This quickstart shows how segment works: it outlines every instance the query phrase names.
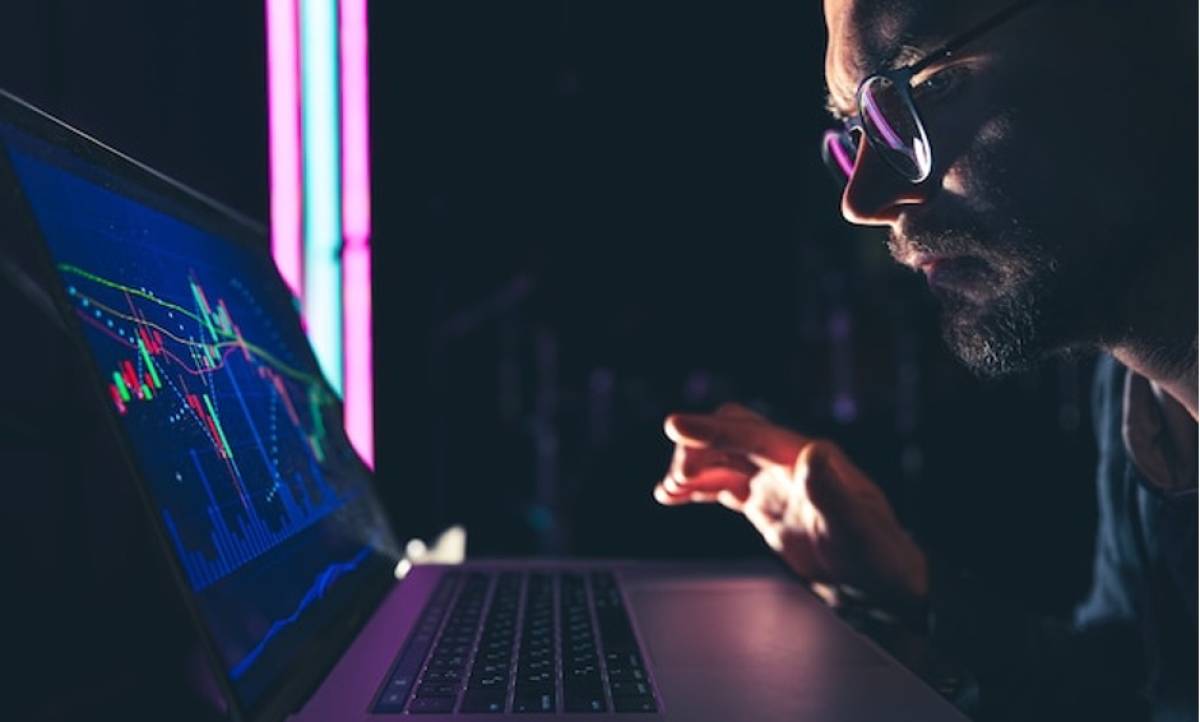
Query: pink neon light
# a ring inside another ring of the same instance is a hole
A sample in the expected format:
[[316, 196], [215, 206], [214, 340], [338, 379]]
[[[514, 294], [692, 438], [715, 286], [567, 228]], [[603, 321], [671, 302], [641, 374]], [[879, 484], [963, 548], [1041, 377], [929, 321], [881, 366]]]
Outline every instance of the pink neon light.
[[295, 295], [304, 296], [304, 241], [301, 234], [302, 215], [300, 165], [300, 64], [296, 0], [266, 0], [266, 85], [268, 89], [268, 114], [271, 196], [271, 256], [283, 279]]
[[343, 270], [344, 344], [344, 409], [344, 420], [347, 436], [367, 465], [374, 469], [373, 387], [372, 341], [371, 256], [369, 245], [346, 246], [343, 252], [342, 265]]
[[367, 0], [340, 0], [342, 171], [342, 211], [344, 235], [348, 239], [367, 239], [371, 232], [367, 43]]
[[297, 0], [265, 0], [267, 43], [271, 252], [278, 270], [294, 294], [303, 297], [302, 196]]
[[345, 426], [349, 439], [368, 466], [374, 468], [371, 260], [370, 238], [371, 230], [368, 96], [367, 29], [367, 0], [341, 0], [340, 4], [342, 200], [343, 238], [342, 268], [343, 272], [343, 303]]

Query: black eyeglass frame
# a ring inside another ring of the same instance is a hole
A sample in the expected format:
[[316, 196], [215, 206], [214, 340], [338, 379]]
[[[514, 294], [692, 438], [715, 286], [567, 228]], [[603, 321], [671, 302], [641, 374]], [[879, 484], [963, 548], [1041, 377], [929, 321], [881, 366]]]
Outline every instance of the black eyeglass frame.
[[[859, 132], [896, 173], [914, 185], [918, 185], [928, 179], [934, 164], [933, 151], [924, 122], [912, 96], [911, 78], [935, 62], [950, 56], [964, 46], [1006, 22], [1033, 5], [1037, 4], [1040, 0], [1018, 0], [983, 21], [969, 30], [957, 36], [914, 63], [895, 69], [880, 69], [868, 75], [859, 83], [855, 96], [858, 113], [845, 119], [842, 130], [832, 129], [822, 136], [822, 158], [844, 185], [848, 182], [853, 171], [845, 174], [836, 159], [830, 159], [828, 134], [832, 132], [841, 135], [833, 141], [840, 142], [843, 138], [852, 140], [855, 131]], [[920, 138], [928, 152], [928, 164], [915, 179], [890, 158], [892, 150], [881, 146], [866, 128], [863, 119], [863, 101], [864, 89], [872, 82], [881, 77], [895, 85], [919, 132]], [[857, 145], [852, 142], [851, 146], [857, 153]]]

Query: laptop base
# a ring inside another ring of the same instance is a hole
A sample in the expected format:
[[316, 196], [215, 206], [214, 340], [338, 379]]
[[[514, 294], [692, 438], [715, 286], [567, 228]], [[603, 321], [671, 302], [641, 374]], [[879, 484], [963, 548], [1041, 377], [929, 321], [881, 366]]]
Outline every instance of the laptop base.
[[[935, 722], [965, 719], [955, 708], [868, 641], [843, 623], [800, 583], [774, 563], [497, 560], [472, 562], [456, 567], [420, 566], [393, 590], [308, 703], [291, 718], [297, 722], [324, 720], [464, 720], [550, 720], [566, 716], [600, 720], [684, 720], [695, 722], [742, 720], [917, 720]], [[446, 573], [531, 572], [612, 570], [620, 582], [638, 642], [647, 659], [659, 709], [653, 713], [513, 713], [373, 714], [380, 690], [426, 605]]]

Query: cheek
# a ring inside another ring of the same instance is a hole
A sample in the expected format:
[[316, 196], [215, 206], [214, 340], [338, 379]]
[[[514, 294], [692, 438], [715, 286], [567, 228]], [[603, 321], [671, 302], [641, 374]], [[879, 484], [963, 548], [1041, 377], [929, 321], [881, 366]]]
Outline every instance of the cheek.
[[1009, 164], [1015, 155], [1009, 141], [1012, 133], [1012, 120], [1008, 115], [1001, 115], [988, 120], [980, 125], [975, 136], [946, 170], [942, 180], [942, 191], [959, 198], [966, 207], [979, 214], [993, 215], [1003, 211], [1008, 195], [1005, 180], [1015, 180], [1013, 169]]
[[1062, 252], [1059, 246], [1066, 239], [1070, 214], [1062, 212], [1062, 197], [1055, 190], [1057, 181], [1051, 177], [1054, 171], [1045, 142], [1046, 136], [1037, 130], [1031, 132], [1017, 111], [1009, 110], [984, 119], [975, 125], [972, 136], [962, 143], [960, 152], [945, 172], [942, 182], [943, 192], [953, 195], [966, 214], [962, 219], [982, 244], [978, 254], [1010, 281], [1015, 283], [1035, 275], [1040, 267], [1052, 265]]
[[1027, 140], [1021, 145], [1022, 161], [1031, 169], [1036, 189], [1053, 200], [1058, 215], [1072, 217], [1072, 225], [1121, 226], [1129, 216], [1132, 198], [1144, 196], [1155, 184], [1144, 162], [1138, 161], [1145, 145], [1132, 134], [1125, 100], [1117, 101], [1113, 94], [1121, 91], [1087, 74], [1054, 82], [1047, 81], [1037, 89], [1053, 102], [1030, 105], [1022, 115], [1020, 132]]

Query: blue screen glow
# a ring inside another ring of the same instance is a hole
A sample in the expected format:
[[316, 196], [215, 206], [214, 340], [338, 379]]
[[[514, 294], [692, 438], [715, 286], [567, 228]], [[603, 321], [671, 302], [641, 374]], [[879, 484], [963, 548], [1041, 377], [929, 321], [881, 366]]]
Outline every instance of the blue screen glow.
[[342, 432], [338, 398], [321, 375], [288, 294], [265, 253], [207, 230], [203, 221], [138, 187], [119, 181], [62, 150], [0, 124], [9, 159], [56, 266], [105, 388], [105, 399], [119, 417], [177, 557], [234, 688], [244, 705], [255, 705], [360, 586], [373, 550], [388, 546], [388, 533], [365, 476]]

